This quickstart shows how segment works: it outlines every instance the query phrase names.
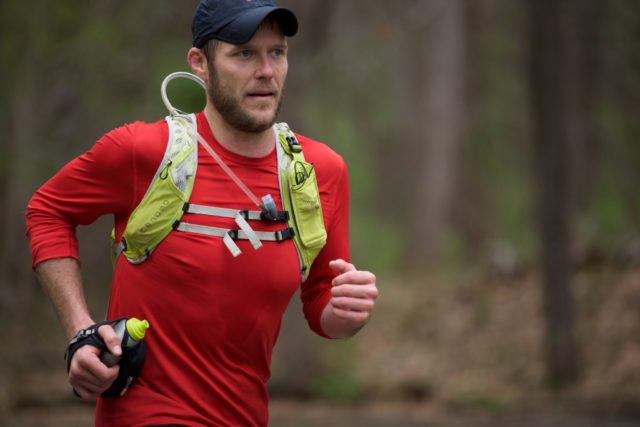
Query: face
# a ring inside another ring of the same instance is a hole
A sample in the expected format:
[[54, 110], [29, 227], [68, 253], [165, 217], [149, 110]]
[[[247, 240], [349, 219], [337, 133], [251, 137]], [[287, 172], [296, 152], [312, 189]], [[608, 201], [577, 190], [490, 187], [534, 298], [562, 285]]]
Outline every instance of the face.
[[207, 91], [209, 99], [225, 121], [234, 128], [249, 133], [260, 133], [270, 128], [274, 123], [283, 98], [284, 83], [288, 69], [286, 40], [279, 28], [268, 23], [263, 23], [249, 42], [243, 45], [235, 45], [219, 41], [215, 55], [208, 60], [209, 80]]

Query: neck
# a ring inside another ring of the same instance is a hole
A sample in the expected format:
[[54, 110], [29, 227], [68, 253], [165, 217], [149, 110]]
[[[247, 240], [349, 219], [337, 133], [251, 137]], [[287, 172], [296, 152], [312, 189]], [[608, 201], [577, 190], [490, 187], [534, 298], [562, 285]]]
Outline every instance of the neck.
[[242, 131], [230, 126], [220, 115], [212, 105], [207, 104], [204, 110], [205, 116], [215, 138], [223, 147], [234, 153], [247, 157], [263, 157], [269, 154], [273, 149], [275, 145], [275, 137], [271, 127], [260, 133], [252, 133]]

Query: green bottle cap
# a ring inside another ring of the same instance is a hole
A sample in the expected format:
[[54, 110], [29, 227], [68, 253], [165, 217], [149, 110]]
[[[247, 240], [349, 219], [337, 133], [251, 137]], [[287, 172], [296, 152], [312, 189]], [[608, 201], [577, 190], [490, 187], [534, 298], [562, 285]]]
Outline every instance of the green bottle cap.
[[127, 330], [130, 336], [133, 340], [138, 341], [144, 338], [146, 330], [149, 328], [149, 322], [146, 320], [140, 320], [136, 318], [131, 318], [127, 320], [126, 325]]

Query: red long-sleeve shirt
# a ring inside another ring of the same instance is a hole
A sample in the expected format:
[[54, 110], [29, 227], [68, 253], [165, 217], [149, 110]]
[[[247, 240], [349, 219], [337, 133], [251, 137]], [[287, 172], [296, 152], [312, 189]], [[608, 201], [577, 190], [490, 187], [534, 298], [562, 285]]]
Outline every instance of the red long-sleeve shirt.
[[[133, 316], [149, 320], [151, 326], [145, 339], [148, 347], [147, 359], [139, 380], [121, 399], [99, 399], [96, 412], [96, 425], [103, 426], [179, 423], [191, 425], [266, 425], [268, 418], [266, 383], [270, 375], [270, 360], [284, 310], [300, 283], [299, 263], [293, 242], [264, 242], [261, 249], [255, 251], [248, 241], [238, 241], [242, 254], [235, 259], [220, 238], [172, 231], [144, 263], [135, 266], [120, 256], [115, 268], [108, 310], [108, 318]], [[99, 140], [91, 150], [72, 161], [35, 193], [27, 208], [27, 234], [30, 239], [34, 267], [46, 259], [79, 256], [75, 230], [78, 225], [91, 223], [102, 215], [113, 213], [117, 237], [122, 234], [128, 217], [144, 195], [165, 151], [168, 135], [166, 121], [150, 124], [138, 122], [112, 131]], [[348, 238], [348, 209], [349, 199], [347, 171], [343, 159], [325, 145], [299, 135], [305, 159], [315, 165], [328, 239], [301, 288], [304, 312], [311, 329], [322, 335], [320, 316], [330, 297], [331, 280], [335, 275], [328, 266], [329, 261], [336, 258], [349, 259]], [[204, 115], [197, 114], [198, 130], [249, 188], [259, 196], [270, 194], [280, 204], [275, 150], [263, 158], [247, 158], [228, 151], [215, 141]], [[255, 209], [251, 202], [206, 152], [199, 148], [197, 173], [190, 201], [196, 204], [237, 209]], [[185, 213], [184, 221], [235, 229], [233, 219], [193, 217]], [[255, 230], [274, 230], [282, 228], [282, 223], [253, 225]]]

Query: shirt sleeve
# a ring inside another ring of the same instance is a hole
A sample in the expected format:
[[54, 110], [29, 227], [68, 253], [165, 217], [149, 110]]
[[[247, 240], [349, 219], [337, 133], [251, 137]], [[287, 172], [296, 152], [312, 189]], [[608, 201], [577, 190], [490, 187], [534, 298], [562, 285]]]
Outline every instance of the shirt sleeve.
[[327, 233], [327, 242], [312, 265], [309, 276], [301, 288], [301, 297], [303, 304], [304, 315], [311, 329], [319, 335], [328, 338], [322, 329], [320, 321], [323, 310], [331, 298], [331, 283], [336, 274], [329, 266], [329, 262], [339, 258], [350, 262], [348, 229], [349, 225], [349, 184], [347, 168], [342, 158], [333, 153], [337, 159], [330, 167], [316, 168], [317, 172], [325, 226]]
[[73, 160], [65, 166], [35, 193], [28, 204], [26, 212], [26, 234], [30, 241], [33, 268], [43, 261], [53, 258], [70, 257], [78, 259], [78, 242], [76, 236], [76, 226], [91, 224], [99, 217], [106, 214], [128, 214], [134, 206], [140, 191], [137, 187], [135, 178], [137, 174], [149, 175], [149, 181], [153, 173], [145, 163], [157, 165], [161, 158], [144, 162], [135, 159], [135, 151], [139, 143], [139, 129], [142, 124], [137, 123], [115, 129], [104, 136], [87, 152]]

